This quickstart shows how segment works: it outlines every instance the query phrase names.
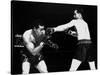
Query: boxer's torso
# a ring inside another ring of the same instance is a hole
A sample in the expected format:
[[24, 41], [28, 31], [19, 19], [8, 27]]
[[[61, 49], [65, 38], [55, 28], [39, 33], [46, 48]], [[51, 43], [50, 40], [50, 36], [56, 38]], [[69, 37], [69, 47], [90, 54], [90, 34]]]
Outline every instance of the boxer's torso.
[[92, 39], [90, 37], [90, 35], [87, 23], [83, 20], [77, 19], [79, 20], [74, 20], [74, 24], [77, 30], [78, 36], [78, 40], [87, 39], [88, 40]]

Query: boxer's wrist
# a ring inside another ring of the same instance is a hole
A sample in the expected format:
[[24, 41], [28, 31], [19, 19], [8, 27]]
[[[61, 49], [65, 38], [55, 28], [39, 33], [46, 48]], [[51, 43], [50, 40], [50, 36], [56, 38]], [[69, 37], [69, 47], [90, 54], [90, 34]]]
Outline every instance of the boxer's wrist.
[[48, 35], [53, 34], [55, 30], [53, 29], [55, 28], [47, 28], [46, 33]]
[[56, 28], [53, 28], [53, 31], [56, 32]]
[[44, 42], [41, 42], [40, 45], [42, 48], [44, 46]]

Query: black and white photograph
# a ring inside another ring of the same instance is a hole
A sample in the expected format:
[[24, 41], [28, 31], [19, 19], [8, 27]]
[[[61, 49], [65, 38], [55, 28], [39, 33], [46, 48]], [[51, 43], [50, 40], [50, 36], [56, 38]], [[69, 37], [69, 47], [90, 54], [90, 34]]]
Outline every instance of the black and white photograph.
[[60, 3], [52, 3], [46, 2], [26, 1], [22, 1], [12, 0], [11, 3], [11, 74], [20, 74], [24, 75], [29, 74], [46, 73], [49, 73], [58, 72], [56, 73], [63, 72], [84, 71], [88, 70], [90, 71], [99, 69], [98, 68], [97, 61], [97, 55], [98, 51], [97, 46], [97, 26], [98, 28], [97, 21], [97, 6], [95, 5], [84, 5], [80, 4]]

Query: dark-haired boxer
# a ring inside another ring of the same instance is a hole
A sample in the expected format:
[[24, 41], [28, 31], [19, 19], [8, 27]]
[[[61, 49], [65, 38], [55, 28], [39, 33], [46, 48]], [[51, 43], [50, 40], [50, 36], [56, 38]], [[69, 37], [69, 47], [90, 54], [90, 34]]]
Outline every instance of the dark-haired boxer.
[[43, 55], [42, 57], [41, 51], [44, 46], [43, 38], [44, 38], [45, 33], [44, 26], [43, 25], [38, 23], [39, 24], [34, 25], [34, 28], [32, 29], [26, 30], [23, 35], [23, 38], [26, 49], [27, 48], [28, 54], [28, 56], [26, 52], [27, 59], [26, 59], [24, 63], [23, 61], [22, 68], [22, 73], [25, 74], [29, 74], [30, 69], [30, 65], [32, 65], [28, 62], [32, 62], [30, 63], [34, 64], [35, 68], [38, 69], [39, 72], [44, 73], [48, 72], [47, 67], [44, 60], [43, 59]]
[[[78, 40], [76, 52], [74, 58], [72, 60], [70, 71], [76, 71], [82, 62], [87, 61], [89, 64], [91, 70], [95, 70], [96, 69], [95, 66], [94, 55], [93, 57], [94, 53], [93, 55], [94, 50], [92, 48], [92, 44], [89, 30], [88, 25], [83, 19], [82, 14], [83, 9], [82, 11], [80, 10], [76, 10], [78, 9], [74, 10], [74, 18], [76, 19], [74, 19], [68, 23], [63, 25], [62, 25], [52, 28], [49, 29], [49, 33], [51, 34], [55, 32], [65, 31], [67, 29], [73, 26], [75, 26], [77, 31], [77, 38]], [[73, 34], [72, 32], [71, 34]]]

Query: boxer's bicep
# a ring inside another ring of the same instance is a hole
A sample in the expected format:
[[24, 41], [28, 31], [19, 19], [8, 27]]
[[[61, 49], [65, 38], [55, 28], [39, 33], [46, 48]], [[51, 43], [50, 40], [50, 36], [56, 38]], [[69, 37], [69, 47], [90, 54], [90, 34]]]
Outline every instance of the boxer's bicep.
[[26, 44], [26, 48], [31, 52], [33, 52], [34, 48], [34, 44], [31, 42], [27, 42]]
[[75, 25], [75, 21], [73, 20], [71, 21], [70, 22], [66, 24], [66, 28], [69, 28]]
[[26, 35], [26, 32], [23, 36], [23, 40], [27, 49], [31, 52], [32, 52], [34, 48], [34, 44], [31, 42], [31, 38], [29, 34], [27, 33]]

